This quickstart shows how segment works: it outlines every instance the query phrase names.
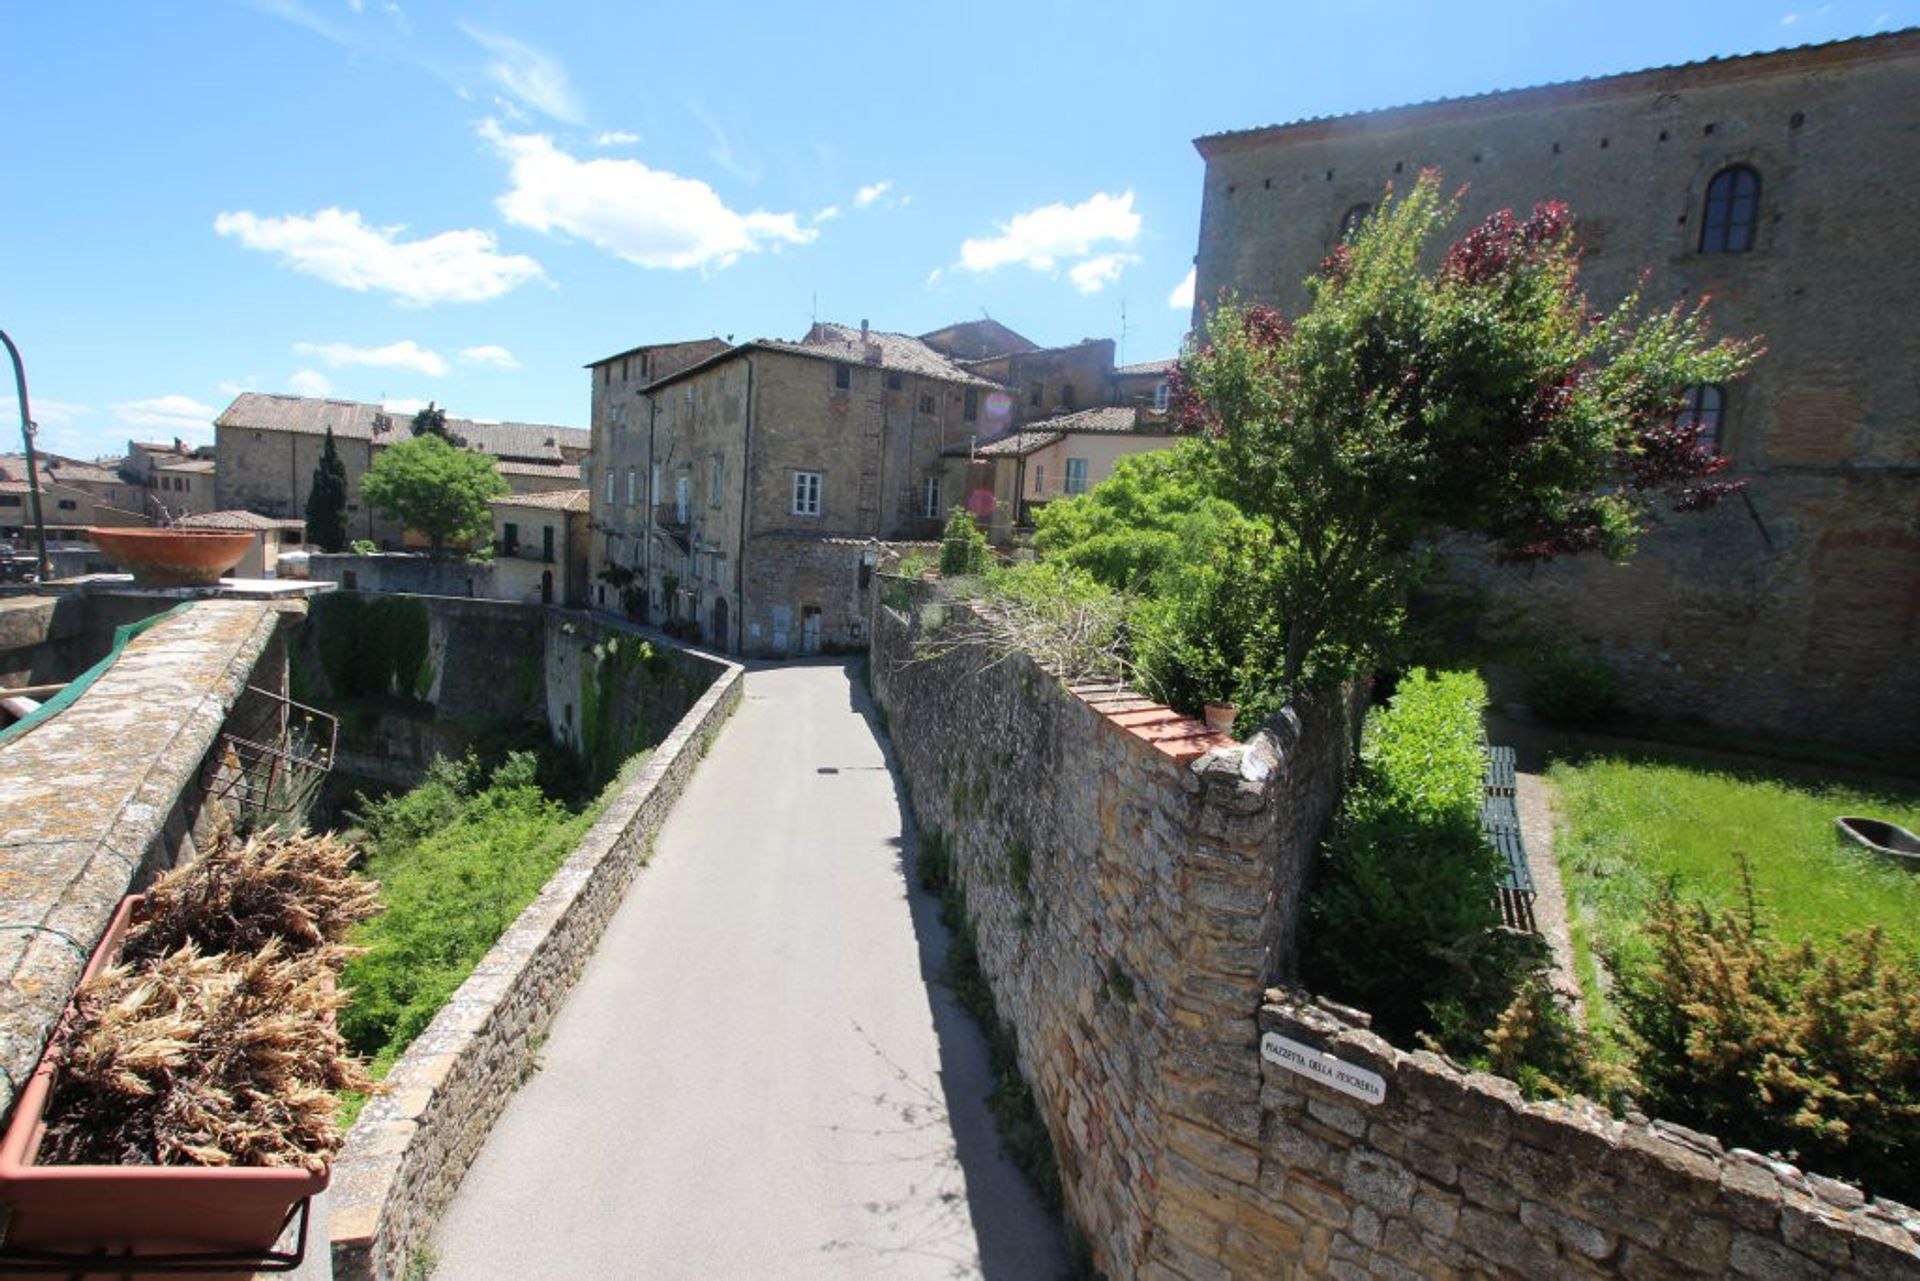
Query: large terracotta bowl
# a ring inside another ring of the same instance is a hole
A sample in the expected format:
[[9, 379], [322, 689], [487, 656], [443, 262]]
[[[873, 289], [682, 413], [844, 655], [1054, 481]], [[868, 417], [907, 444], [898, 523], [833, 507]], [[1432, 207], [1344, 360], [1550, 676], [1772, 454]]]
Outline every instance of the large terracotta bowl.
[[91, 540], [119, 566], [132, 573], [137, 584], [153, 586], [213, 585], [246, 554], [255, 536], [247, 531], [164, 528], [90, 528], [88, 532]]

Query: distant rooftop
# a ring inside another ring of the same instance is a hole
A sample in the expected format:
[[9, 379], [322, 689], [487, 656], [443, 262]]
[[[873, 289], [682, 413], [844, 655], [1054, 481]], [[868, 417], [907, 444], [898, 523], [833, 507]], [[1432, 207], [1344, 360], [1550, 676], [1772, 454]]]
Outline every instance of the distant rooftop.
[[518, 507], [582, 513], [589, 511], [589, 491], [583, 488], [523, 494], [504, 495], [489, 499], [490, 504], [497, 507]]
[[[330, 428], [338, 440], [369, 440], [384, 444], [411, 438], [411, 414], [387, 411], [378, 405], [338, 400], [249, 392], [240, 394], [216, 420], [214, 426], [321, 436]], [[588, 451], [591, 433], [584, 429], [541, 424], [477, 421], [448, 417], [447, 431], [465, 439], [473, 449], [500, 457], [534, 462], [564, 462], [564, 450]]]

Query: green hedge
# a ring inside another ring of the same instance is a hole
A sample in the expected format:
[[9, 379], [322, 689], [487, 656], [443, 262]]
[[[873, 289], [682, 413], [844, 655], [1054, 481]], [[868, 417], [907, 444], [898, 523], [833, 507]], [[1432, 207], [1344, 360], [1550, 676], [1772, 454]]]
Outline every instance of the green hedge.
[[1368, 715], [1360, 760], [1324, 846], [1308, 908], [1310, 924], [1304, 957], [1309, 981], [1321, 990], [1368, 1009], [1389, 1035], [1406, 1036], [1458, 1018], [1448, 1010], [1466, 1003], [1480, 1004], [1484, 985], [1510, 995], [1510, 981], [1484, 973], [1490, 968], [1507, 975], [1508, 965], [1488, 966], [1490, 936], [1500, 922], [1495, 897], [1500, 860], [1482, 836], [1477, 814], [1484, 795], [1483, 716], [1486, 688], [1475, 672], [1430, 673], [1416, 668], [1402, 681], [1392, 703]]

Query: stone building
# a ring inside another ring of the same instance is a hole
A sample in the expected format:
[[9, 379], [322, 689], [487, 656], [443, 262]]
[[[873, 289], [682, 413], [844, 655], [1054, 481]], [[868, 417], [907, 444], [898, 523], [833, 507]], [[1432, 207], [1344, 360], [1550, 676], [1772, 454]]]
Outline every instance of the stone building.
[[[373, 404], [249, 392], [240, 394], [215, 421], [218, 464], [213, 505], [221, 510], [240, 509], [281, 518], [301, 518], [327, 431], [331, 428], [348, 482], [348, 537], [396, 548], [404, 544], [405, 533], [398, 524], [359, 500], [359, 484], [380, 449], [411, 437], [410, 416], [388, 412]], [[537, 424], [488, 422], [447, 418], [447, 431], [469, 448], [490, 455], [515, 495], [581, 487], [580, 467], [591, 440], [583, 429]]]
[[586, 604], [588, 495], [586, 488], [511, 495], [492, 499], [495, 562], [488, 595], [501, 599], [576, 607]]
[[[639, 349], [593, 363], [595, 446], [590, 470], [596, 606], [618, 607], [625, 589], [642, 618], [689, 623], [712, 645], [730, 651], [783, 654], [862, 644], [868, 580], [890, 541], [923, 539], [937, 532], [951, 496], [943, 492], [944, 452], [1010, 412], [1001, 386], [966, 370], [916, 337], [819, 323], [799, 342], [765, 339], [739, 344], [679, 343]], [[646, 359], [644, 375], [631, 362]]]
[[983, 521], [990, 541], [1001, 546], [1032, 527], [1035, 512], [1053, 499], [1083, 493], [1112, 474], [1114, 463], [1126, 455], [1171, 447], [1177, 437], [1164, 411], [1155, 415], [1149, 406], [1113, 406], [1081, 410], [1035, 421], [985, 444], [956, 446], [948, 451], [947, 488]]
[[1521, 571], [1474, 563], [1460, 572], [1518, 607], [1535, 626], [1617, 666], [1639, 711], [1696, 715], [1763, 732], [1912, 750], [1920, 699], [1920, 401], [1920, 329], [1910, 319], [1920, 287], [1917, 223], [1901, 193], [1920, 172], [1920, 30], [1208, 136], [1195, 142], [1205, 164], [1195, 316], [1225, 288], [1293, 314], [1305, 304], [1304, 280], [1390, 184], [1406, 184], [1427, 167], [1464, 186], [1461, 229], [1503, 207], [1523, 212], [1549, 197], [1566, 200], [1579, 220], [1584, 288], [1597, 306], [1614, 302], [1642, 281], [1648, 307], [1710, 299], [1718, 332], [1764, 336], [1767, 354], [1741, 382], [1693, 389], [1687, 409], [1750, 484], [1743, 496], [1703, 515], [1669, 519], [1626, 567], [1583, 558]]

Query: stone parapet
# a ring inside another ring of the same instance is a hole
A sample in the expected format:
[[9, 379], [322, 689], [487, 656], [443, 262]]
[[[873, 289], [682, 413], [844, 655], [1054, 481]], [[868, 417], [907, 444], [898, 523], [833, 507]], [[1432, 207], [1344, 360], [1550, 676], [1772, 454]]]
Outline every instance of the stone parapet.
[[584, 965], [706, 748], [742, 696], [742, 670], [716, 661], [714, 683], [658, 746], [642, 771], [622, 788], [582, 842], [388, 1074], [384, 1092], [368, 1102], [335, 1164], [330, 1213], [335, 1277], [392, 1279], [406, 1274], [409, 1260], [428, 1239], [516, 1086], [535, 1068], [538, 1041]]
[[[1920, 1277], [1920, 1216], [1906, 1206], [1865, 1197], [1858, 1189], [1662, 1121], [1618, 1120], [1586, 1100], [1527, 1102], [1511, 1081], [1460, 1069], [1428, 1051], [1403, 1052], [1342, 1014], [1297, 993], [1273, 991], [1259, 1015], [1260, 1029], [1311, 1047], [1382, 1078], [1385, 1098], [1370, 1105], [1271, 1061], [1260, 1061], [1259, 1127], [1252, 1162], [1205, 1189], [1212, 1208], [1181, 1236], [1186, 1256], [1268, 1258], [1264, 1274], [1357, 1276]], [[1217, 1272], [1194, 1267], [1174, 1272], [1196, 1278]]]

